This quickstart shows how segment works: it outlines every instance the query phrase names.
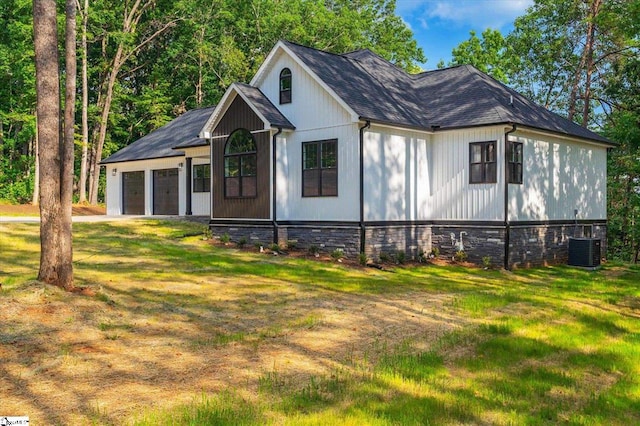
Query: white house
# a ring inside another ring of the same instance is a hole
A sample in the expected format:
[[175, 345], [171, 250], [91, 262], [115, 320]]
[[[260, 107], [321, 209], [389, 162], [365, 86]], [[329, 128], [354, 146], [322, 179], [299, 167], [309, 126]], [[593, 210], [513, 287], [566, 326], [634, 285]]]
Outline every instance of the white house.
[[[566, 261], [568, 237], [588, 235], [606, 240], [606, 156], [612, 142], [549, 111], [469, 65], [410, 75], [366, 49], [337, 55], [280, 40], [272, 50], [249, 85], [236, 82], [230, 86], [218, 105], [207, 113], [199, 134], [202, 139], [176, 142], [172, 157], [136, 159], [132, 152], [124, 163], [117, 152], [102, 163], [107, 163], [108, 213], [131, 213], [125, 209], [129, 199], [126, 173], [145, 171], [144, 214], [158, 213], [153, 201], [158, 191], [150, 181], [163, 182], [157, 170], [178, 169], [178, 214], [209, 214], [212, 232], [264, 242], [296, 240], [299, 247], [316, 246], [328, 252], [339, 247], [352, 256], [362, 251], [374, 258], [383, 252], [404, 251], [408, 256], [437, 247], [442, 254], [451, 255], [462, 248], [474, 262], [488, 255], [494, 264], [509, 266]], [[193, 165], [206, 163], [205, 152], [210, 158], [210, 210], [201, 205], [188, 174], [195, 176]]]

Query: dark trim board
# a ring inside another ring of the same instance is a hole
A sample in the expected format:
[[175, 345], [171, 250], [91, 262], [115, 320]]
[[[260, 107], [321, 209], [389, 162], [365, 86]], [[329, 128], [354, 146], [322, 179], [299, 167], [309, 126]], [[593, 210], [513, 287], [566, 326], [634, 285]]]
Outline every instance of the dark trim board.
[[[418, 220], [414, 221], [368, 221], [364, 222], [364, 226], [397, 226], [420, 225], [447, 226], [457, 227], [461, 226], [476, 227], [504, 227], [504, 221], [468, 221], [446, 220]], [[283, 221], [279, 220], [278, 225], [297, 226], [357, 226], [360, 222], [352, 221]], [[532, 226], [555, 225], [574, 225], [576, 220], [554, 220], [550, 221], [517, 221], [509, 222], [513, 226]], [[577, 224], [607, 224], [607, 219], [596, 219], [582, 220], [578, 219]]]

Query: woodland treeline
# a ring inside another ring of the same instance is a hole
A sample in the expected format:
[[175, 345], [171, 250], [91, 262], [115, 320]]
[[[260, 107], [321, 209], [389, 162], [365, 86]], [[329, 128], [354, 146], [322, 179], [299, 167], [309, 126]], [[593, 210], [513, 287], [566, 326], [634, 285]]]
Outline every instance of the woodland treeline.
[[[77, 61], [78, 69], [75, 130], [75, 169], [74, 192], [76, 201], [94, 203], [102, 200], [99, 160], [190, 109], [216, 104], [230, 83], [249, 80], [279, 38], [334, 52], [368, 48], [410, 72], [420, 72], [419, 64], [427, 61], [412, 32], [396, 14], [394, 0], [77, 0]], [[475, 33], [453, 50], [451, 65], [470, 63], [545, 106], [620, 143], [609, 155], [609, 257], [638, 261], [640, 248], [640, 26], [640, 0], [537, 0], [515, 23], [513, 31], [507, 35], [491, 29]], [[36, 199], [36, 153], [38, 148], [35, 119], [35, 81], [32, 0], [2, 0], [0, 8], [0, 200], [25, 203]], [[64, 1], [58, 0], [60, 34], [64, 33]], [[64, 59], [64, 44], [58, 47]]]

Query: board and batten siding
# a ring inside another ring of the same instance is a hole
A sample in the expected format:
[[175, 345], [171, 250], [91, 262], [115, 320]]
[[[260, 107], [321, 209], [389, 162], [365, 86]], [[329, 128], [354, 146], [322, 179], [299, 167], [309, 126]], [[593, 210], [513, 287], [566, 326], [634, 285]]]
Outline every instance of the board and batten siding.
[[[270, 70], [259, 84], [259, 88], [296, 128], [294, 132], [286, 131], [277, 137], [277, 204], [276, 213], [278, 221], [359, 221], [359, 140], [358, 123], [353, 121], [351, 114], [338, 102], [293, 59], [283, 50], [275, 59]], [[302, 197], [302, 143], [330, 139], [337, 139], [338, 153], [338, 196], [326, 197]], [[279, 75], [282, 68], [290, 68], [292, 75], [292, 103], [279, 105]]]
[[365, 133], [363, 146], [364, 154], [364, 221], [412, 221], [429, 219], [430, 171], [430, 134], [406, 131], [382, 127], [371, 126]]
[[[293, 133], [285, 133], [277, 138], [277, 219], [281, 221], [359, 221], [359, 136], [357, 124], [347, 124], [329, 129], [297, 130]], [[302, 197], [302, 143], [336, 138], [338, 151], [338, 196]]]
[[578, 210], [577, 219], [582, 220], [606, 219], [607, 147], [536, 133], [519, 131], [509, 136], [509, 140], [523, 142], [523, 185], [509, 185], [509, 221], [520, 221], [575, 220], [574, 209]]
[[[505, 128], [501, 126], [495, 126], [438, 132], [433, 135], [430, 163], [432, 167], [430, 177], [431, 189], [430, 200], [431, 220], [462, 220], [489, 221], [504, 220], [504, 138]], [[469, 184], [469, 144], [473, 142], [484, 142], [496, 140], [497, 176], [496, 183], [476, 184]]]
[[[330, 128], [349, 123], [354, 123], [355, 121], [344, 107], [333, 97], [301, 66], [285, 52], [281, 51], [274, 61], [270, 69], [262, 81], [258, 82], [258, 86], [265, 95], [296, 128], [296, 133], [304, 130]], [[292, 75], [292, 102], [287, 104], [279, 104], [279, 81], [280, 71], [285, 68], [290, 68]]]
[[[184, 157], [171, 157], [165, 158], [117, 163], [111, 163], [106, 165], [107, 194], [105, 194], [106, 198], [106, 211], [107, 215], [121, 215], [123, 198], [122, 189], [122, 172], [145, 171], [145, 215], [153, 215], [153, 170], [159, 170], [177, 168], [179, 163], [184, 163]], [[184, 215], [186, 210], [185, 183], [186, 176], [184, 169], [179, 171], [178, 175], [179, 195], [179, 215]], [[113, 169], [117, 170], [116, 175], [113, 177]]]
[[[192, 191], [192, 215], [197, 216], [210, 216], [210, 192], [193, 192], [193, 180], [191, 185]], [[210, 149], [209, 144], [205, 146], [202, 146], [184, 149], [185, 157], [189, 157], [192, 158], [192, 166], [210, 163]], [[180, 189], [181, 191], [186, 193], [186, 186]], [[194, 175], [192, 170], [192, 180]], [[185, 162], [185, 168], [186, 166], [186, 160]]]
[[[193, 192], [192, 193], [192, 215], [197, 216], [210, 216], [210, 192]], [[209, 158], [204, 159], [200, 158], [193, 158], [192, 162], [192, 166], [204, 164], [209, 164]], [[193, 181], [192, 183], [192, 191], [193, 191]], [[192, 174], [192, 180], [193, 178], [193, 172]]]

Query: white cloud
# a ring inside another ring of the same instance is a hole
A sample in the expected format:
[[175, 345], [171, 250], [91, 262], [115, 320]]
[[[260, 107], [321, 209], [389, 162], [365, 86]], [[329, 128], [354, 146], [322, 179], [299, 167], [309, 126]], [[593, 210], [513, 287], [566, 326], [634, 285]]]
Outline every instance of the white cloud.
[[529, 6], [533, 5], [533, 0], [397, 0], [397, 13], [402, 16], [420, 16], [429, 26], [429, 21], [440, 20], [458, 26], [470, 26], [480, 31], [489, 27], [499, 29], [513, 22], [515, 18], [523, 14]]

